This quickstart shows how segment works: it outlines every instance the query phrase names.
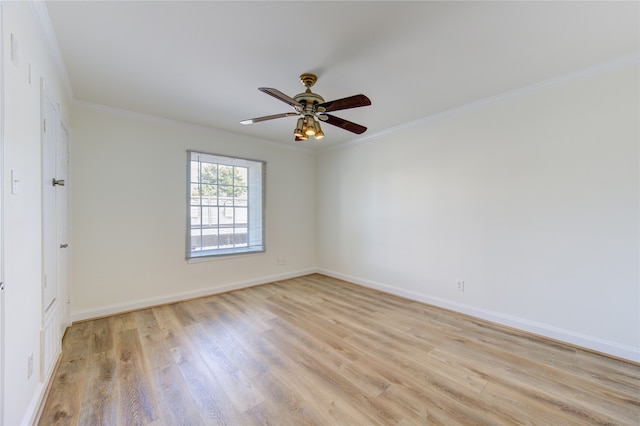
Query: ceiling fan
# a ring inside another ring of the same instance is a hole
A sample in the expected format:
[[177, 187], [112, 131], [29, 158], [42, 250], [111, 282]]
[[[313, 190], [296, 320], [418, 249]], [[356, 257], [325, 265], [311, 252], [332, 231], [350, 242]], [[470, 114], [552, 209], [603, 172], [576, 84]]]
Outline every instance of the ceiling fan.
[[290, 112], [254, 118], [241, 121], [245, 125], [284, 117], [299, 116], [294, 132], [295, 140], [300, 141], [306, 140], [312, 136], [319, 140], [325, 136], [320, 125], [320, 121], [325, 122], [357, 134], [361, 134], [366, 131], [366, 127], [326, 113], [335, 111], [371, 105], [371, 101], [365, 95], [361, 94], [326, 102], [320, 95], [312, 92], [310, 88], [317, 82], [317, 76], [306, 72], [300, 76], [300, 81], [306, 88], [305, 92], [296, 95], [292, 98], [274, 88], [259, 87], [259, 90], [276, 98], [288, 104], [294, 108], [295, 112]]

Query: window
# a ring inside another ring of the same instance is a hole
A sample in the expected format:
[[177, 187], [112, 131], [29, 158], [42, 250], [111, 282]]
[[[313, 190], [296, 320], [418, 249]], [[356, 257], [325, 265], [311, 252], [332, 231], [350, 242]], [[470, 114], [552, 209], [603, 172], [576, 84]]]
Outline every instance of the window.
[[243, 253], [261, 252], [265, 250], [264, 239], [264, 184], [265, 166], [264, 162], [215, 155], [192, 151], [188, 151], [188, 211], [187, 259]]

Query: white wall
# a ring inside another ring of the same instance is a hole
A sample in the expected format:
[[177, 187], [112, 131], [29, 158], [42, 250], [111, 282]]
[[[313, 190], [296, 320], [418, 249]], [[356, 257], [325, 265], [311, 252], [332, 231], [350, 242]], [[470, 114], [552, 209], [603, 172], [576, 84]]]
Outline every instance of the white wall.
[[[72, 111], [73, 142], [71, 152], [72, 224], [71, 278], [72, 318], [78, 320], [183, 298], [207, 294], [306, 273], [316, 266], [315, 243], [315, 158], [312, 152], [287, 148], [245, 137], [211, 129], [84, 105]], [[266, 253], [192, 263], [185, 261], [187, 149], [266, 161]], [[286, 256], [287, 265], [279, 266], [276, 258]]]
[[[433, 120], [357, 144], [322, 153], [318, 160], [318, 256], [320, 269], [332, 275], [630, 359], [640, 361], [639, 194], [639, 131], [640, 125], [638, 65], [631, 65], [517, 98], [503, 100], [483, 108]], [[465, 281], [465, 292], [456, 291], [456, 281]]]
[[[44, 78], [48, 92], [60, 105], [60, 115], [64, 119], [67, 113], [63, 93], [44, 46], [41, 41], [29, 5], [25, 2], [3, 2], [3, 52], [4, 88], [4, 133], [3, 180], [5, 271], [5, 364], [3, 381], [5, 393], [4, 424], [10, 425], [28, 421], [34, 413], [44, 388], [39, 379], [40, 339], [39, 335], [42, 317], [41, 303], [41, 192], [40, 79]], [[18, 44], [18, 66], [13, 64], [10, 54], [11, 33]], [[18, 194], [11, 194], [10, 170], [15, 170], [20, 181]], [[34, 357], [34, 374], [27, 380], [27, 358], [31, 353]]]

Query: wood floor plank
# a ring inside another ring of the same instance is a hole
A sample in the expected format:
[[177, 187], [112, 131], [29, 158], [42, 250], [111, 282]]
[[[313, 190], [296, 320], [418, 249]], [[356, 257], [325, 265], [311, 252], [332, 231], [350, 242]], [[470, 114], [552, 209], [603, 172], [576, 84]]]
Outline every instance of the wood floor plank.
[[135, 425], [147, 425], [157, 418], [157, 403], [151, 387], [147, 369], [144, 361], [144, 357], [137, 330], [133, 329], [115, 332], [116, 370], [116, 378], [120, 392], [120, 407], [118, 419], [118, 424]]
[[266, 372], [251, 379], [257, 385], [255, 386], [270, 397], [264, 400], [261, 404], [247, 411], [248, 417], [257, 421], [251, 424], [273, 424], [275, 418], [283, 424], [300, 425], [316, 425], [326, 423], [327, 419], [319, 416], [317, 412], [309, 409], [308, 402], [297, 393], [280, 381], [271, 372]]
[[206, 424], [227, 425], [238, 424], [238, 416], [230, 402], [225, 396], [225, 390], [221, 388], [209, 371], [205, 364], [200, 360], [198, 355], [192, 352], [189, 348], [183, 347], [173, 347], [171, 351], [182, 376], [186, 384], [186, 388], [199, 411]]
[[556, 408], [544, 403], [531, 398], [523, 397], [526, 392], [526, 388], [520, 388], [518, 391], [520, 396], [517, 399], [513, 398], [514, 392], [513, 388], [500, 385], [496, 383], [489, 383], [485, 388], [480, 396], [480, 400], [485, 402], [496, 410], [501, 418], [506, 419], [509, 423], [516, 424], [543, 425], [561, 424], [566, 425], [579, 425], [584, 424], [582, 420], [574, 418], [570, 415], [566, 415]]
[[89, 349], [90, 353], [98, 353], [108, 351], [113, 349], [113, 331], [111, 326], [111, 322], [109, 318], [100, 318], [91, 322], [91, 332], [89, 336]]
[[184, 381], [178, 368], [174, 363], [167, 366], [152, 370], [152, 377], [151, 381], [158, 396], [159, 421], [160, 419], [162, 424], [177, 426], [183, 425], [186, 426], [206, 423], [198, 408], [188, 393], [185, 392], [186, 382]]
[[260, 310], [256, 308], [251, 299], [243, 298], [241, 292], [235, 292], [231, 293], [220, 295], [220, 300], [222, 307], [225, 311], [235, 312], [236, 316], [241, 316], [250, 321], [253, 327], [258, 331], [264, 331], [270, 328], [269, 318], [266, 318]]
[[46, 419], [46, 425], [78, 425], [78, 412], [80, 408], [80, 403], [79, 398], [81, 394], [81, 384], [77, 383], [57, 383], [55, 390], [50, 391], [46, 404], [40, 419]]
[[611, 358], [568, 345], [322, 275], [314, 274], [231, 292], [74, 324], [64, 335], [63, 352], [38, 424], [45, 425], [199, 425], [203, 424], [252, 425], [510, 425], [640, 425], [640, 365]]
[[233, 392], [226, 392], [227, 396], [233, 405], [237, 412], [242, 413], [260, 404], [265, 401], [265, 397], [254, 387], [252, 383], [236, 365], [232, 357], [228, 356], [216, 342], [215, 334], [210, 333], [211, 328], [204, 324], [200, 323], [188, 326], [186, 331], [192, 336], [193, 345], [205, 362], [216, 379], [224, 389], [233, 389]]
[[223, 322], [213, 317], [204, 323], [208, 328], [211, 334], [215, 334], [217, 344], [228, 356], [234, 360], [235, 366], [243, 372], [246, 377], [251, 378], [265, 372], [268, 368], [260, 359], [255, 350], [255, 347], [242, 341], [245, 335], [236, 336], [233, 332], [233, 329], [229, 329]]
[[137, 323], [135, 319], [137, 313], [133, 312], [128, 312], [121, 314], [112, 316], [107, 318], [110, 324], [111, 328], [114, 333], [120, 331], [133, 330], [137, 329]]
[[86, 372], [86, 387], [88, 391], [82, 393], [81, 398], [80, 411], [78, 424], [83, 425], [109, 425], [117, 423], [118, 408], [118, 390], [116, 378], [116, 357], [115, 350], [107, 352], [101, 352], [91, 355], [88, 360]]
[[135, 318], [143, 352], [147, 366], [150, 370], [167, 368], [174, 362], [166, 343], [166, 331], [161, 329], [151, 308], [135, 312]]

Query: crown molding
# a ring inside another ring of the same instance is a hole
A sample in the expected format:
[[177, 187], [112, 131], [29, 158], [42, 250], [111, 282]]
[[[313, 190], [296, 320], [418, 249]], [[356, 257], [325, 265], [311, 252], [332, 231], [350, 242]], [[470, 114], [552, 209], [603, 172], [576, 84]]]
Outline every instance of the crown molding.
[[54, 32], [45, 2], [44, 1], [28, 0], [29, 7], [35, 20], [39, 33], [53, 67], [59, 78], [66, 98], [70, 102], [74, 100], [73, 90], [57, 39]]
[[505, 101], [527, 96], [550, 89], [568, 84], [589, 77], [594, 76], [640, 63], [640, 50], [594, 66], [547, 79], [534, 84], [515, 89], [457, 107], [430, 115], [349, 141], [321, 149], [318, 152], [326, 152], [362, 143], [397, 133], [407, 129], [433, 122], [442, 120], [487, 107]]

